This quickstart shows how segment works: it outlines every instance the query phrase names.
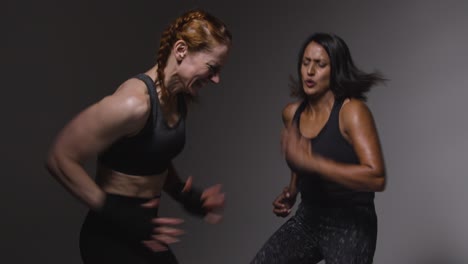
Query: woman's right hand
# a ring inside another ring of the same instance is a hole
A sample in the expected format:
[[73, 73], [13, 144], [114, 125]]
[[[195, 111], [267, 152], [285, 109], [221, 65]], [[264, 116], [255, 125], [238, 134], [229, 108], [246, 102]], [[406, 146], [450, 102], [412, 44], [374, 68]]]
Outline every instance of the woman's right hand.
[[289, 187], [285, 187], [282, 192], [273, 202], [273, 213], [278, 216], [281, 217], [285, 217], [289, 215], [295, 203], [296, 199], [297, 193], [293, 192], [290, 191]]
[[[153, 252], [160, 252], [168, 250], [168, 245], [174, 243], [179, 242], [178, 236], [184, 234], [184, 230], [174, 227], [184, 223], [183, 219], [177, 218], [162, 217], [158, 217], [151, 220], [151, 221], [155, 226], [151, 235], [152, 240], [145, 240], [141, 242]], [[155, 198], [141, 205], [146, 208], [157, 208], [159, 205], [159, 198]]]

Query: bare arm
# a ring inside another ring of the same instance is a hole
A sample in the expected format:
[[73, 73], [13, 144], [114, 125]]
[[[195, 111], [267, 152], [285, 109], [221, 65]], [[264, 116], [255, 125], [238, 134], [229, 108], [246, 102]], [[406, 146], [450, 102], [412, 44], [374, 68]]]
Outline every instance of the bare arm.
[[353, 99], [344, 104], [340, 113], [340, 128], [345, 137], [353, 147], [359, 159], [359, 164], [346, 164], [337, 162], [320, 156], [313, 153], [313, 145], [310, 152], [310, 144], [304, 143], [304, 139], [294, 139], [294, 135], [290, 137], [288, 154], [301, 169], [310, 172], [318, 173], [328, 180], [336, 182], [354, 190], [361, 191], [383, 191], [385, 187], [385, 170], [383, 157], [374, 121], [371, 113], [365, 103], [359, 100]]
[[56, 138], [47, 157], [46, 166], [51, 175], [55, 177], [66, 189], [92, 209], [98, 209], [103, 205], [105, 197], [104, 193], [96, 184], [83, 167], [83, 162], [95, 156], [121, 137], [133, 134], [140, 130], [144, 125], [148, 115], [149, 103], [142, 92], [136, 86], [141, 85], [138, 80], [130, 80], [125, 83], [112, 95], [105, 98], [81, 112], [63, 128]]
[[173, 199], [175, 199], [180, 195], [179, 192], [181, 191], [179, 187], [185, 183], [182, 180], [179, 176], [172, 162], [171, 163], [168, 168], [168, 174], [163, 188], [165, 192], [169, 194]]
[[169, 194], [173, 199], [181, 203], [187, 211], [199, 215], [204, 215], [204, 219], [209, 223], [218, 223], [222, 220], [222, 215], [221, 211], [224, 207], [225, 195], [221, 190], [221, 185], [217, 184], [204, 189], [204, 190], [192, 187], [193, 177], [189, 176], [187, 180], [183, 182], [178, 175], [172, 163], [171, 163], [168, 169], [168, 175], [164, 187], [165, 192]]
[[[280, 217], [285, 217], [289, 215], [295, 203], [297, 195], [297, 176], [295, 172], [291, 171], [291, 176], [289, 186], [285, 187], [281, 193], [276, 197], [272, 204], [273, 206], [273, 213]], [[283, 131], [282, 141], [281, 143], [283, 148], [285, 143], [284, 138], [284, 134], [287, 130], [292, 124], [293, 116], [298, 107], [298, 103], [293, 103], [287, 105], [283, 110], [282, 116], [283, 122], [285, 127]]]
[[[291, 103], [286, 106], [283, 110], [282, 115], [283, 122], [285, 131], [290, 128], [291, 125], [293, 125], [292, 123], [294, 115], [298, 108], [300, 103], [296, 102], [297, 103]], [[291, 177], [288, 190], [295, 196], [297, 193], [297, 176], [295, 172], [291, 171]], [[283, 145], [286, 142], [282, 142]]]

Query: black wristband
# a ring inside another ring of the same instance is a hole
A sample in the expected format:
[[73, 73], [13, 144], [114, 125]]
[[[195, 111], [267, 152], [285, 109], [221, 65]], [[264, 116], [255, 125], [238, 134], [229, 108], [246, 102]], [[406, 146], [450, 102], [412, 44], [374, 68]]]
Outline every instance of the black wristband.
[[188, 191], [182, 191], [185, 185], [185, 183], [179, 183], [176, 189], [177, 196], [176, 194], [176, 200], [180, 202], [183, 206], [186, 211], [194, 215], [200, 216], [204, 216], [207, 214], [207, 210], [203, 206], [204, 201], [201, 199], [202, 195], [202, 191], [198, 189], [193, 187]]

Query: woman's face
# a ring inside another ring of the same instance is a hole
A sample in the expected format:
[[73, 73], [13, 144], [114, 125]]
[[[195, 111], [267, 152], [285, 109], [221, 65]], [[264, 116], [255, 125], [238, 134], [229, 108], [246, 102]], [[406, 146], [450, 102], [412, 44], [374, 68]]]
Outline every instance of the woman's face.
[[184, 86], [185, 91], [193, 96], [197, 95], [200, 88], [201, 88], [208, 83], [211, 82], [216, 84], [220, 82], [220, 71], [226, 60], [228, 55], [229, 47], [225, 45], [217, 45], [208, 51], [192, 52], [187, 52], [185, 57], [182, 60], [179, 66], [178, 75]]
[[316, 96], [324, 93], [328, 91], [330, 86], [331, 66], [329, 57], [325, 49], [320, 45], [312, 41], [307, 46], [304, 52], [301, 65], [301, 70], [302, 86], [304, 91], [307, 96]]

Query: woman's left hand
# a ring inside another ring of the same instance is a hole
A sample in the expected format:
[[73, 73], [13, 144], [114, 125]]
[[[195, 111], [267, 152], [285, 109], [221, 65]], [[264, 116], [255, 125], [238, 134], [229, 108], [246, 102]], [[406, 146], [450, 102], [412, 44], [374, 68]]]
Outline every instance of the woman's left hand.
[[[223, 219], [222, 212], [224, 206], [225, 198], [225, 194], [221, 190], [221, 184], [217, 184], [207, 188], [202, 191], [201, 199], [203, 202], [203, 207], [207, 212], [204, 218], [207, 223], [214, 224], [218, 223]], [[189, 176], [182, 191], [187, 193], [192, 187], [193, 177]]]

